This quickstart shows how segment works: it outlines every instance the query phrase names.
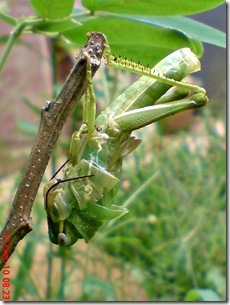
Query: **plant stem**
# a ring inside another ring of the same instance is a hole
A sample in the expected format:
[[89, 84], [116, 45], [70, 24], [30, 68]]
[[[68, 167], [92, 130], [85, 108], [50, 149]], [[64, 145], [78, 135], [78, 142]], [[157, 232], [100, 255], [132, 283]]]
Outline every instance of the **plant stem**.
[[17, 19], [13, 18], [13, 17], [2, 12], [0, 12], [0, 19], [1, 19], [7, 23], [12, 25], [15, 26], [16, 26], [17, 22]]
[[13, 18], [12, 17], [2, 13], [0, 13], [0, 18], [1, 18], [7, 22], [15, 26], [13, 30], [10, 35], [4, 51], [3, 54], [0, 59], [0, 72], [1, 72], [8, 56], [11, 50], [13, 45], [18, 37], [23, 31], [27, 26], [33, 26], [40, 23], [41, 21], [41, 19], [29, 20], [24, 20], [20, 22], [17, 25], [17, 20]]
[[6, 46], [3, 53], [2, 57], [0, 59], [0, 73], [2, 69], [11, 50], [11, 49], [17, 38], [21, 33], [26, 26], [28, 24], [24, 23], [21, 23], [17, 25], [11, 33], [10, 37], [9, 38]]

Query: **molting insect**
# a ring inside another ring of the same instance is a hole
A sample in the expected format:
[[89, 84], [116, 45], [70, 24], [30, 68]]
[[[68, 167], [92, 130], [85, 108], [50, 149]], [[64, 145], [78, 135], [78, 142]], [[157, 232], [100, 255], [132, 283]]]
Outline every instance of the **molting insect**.
[[64, 178], [60, 180], [55, 179], [56, 174], [44, 187], [45, 208], [47, 213], [50, 240], [54, 243], [63, 246], [70, 246], [82, 238], [87, 242], [92, 238], [105, 221], [121, 217], [129, 211], [125, 207], [112, 204], [120, 185], [120, 177], [123, 158], [136, 149], [142, 141], [131, 135], [132, 131], [148, 125], [167, 116], [189, 109], [195, 109], [204, 106], [208, 101], [203, 88], [181, 81], [187, 76], [200, 69], [200, 63], [196, 56], [188, 48], [180, 49], [169, 55], [160, 62], [152, 69], [144, 67], [139, 63], [116, 57], [111, 55], [107, 39], [103, 35], [105, 42], [105, 56], [108, 65], [144, 75], [115, 100], [96, 118], [96, 104], [92, 81], [90, 62], [87, 53], [83, 54], [87, 61], [87, 70], [86, 77], [88, 81], [88, 86], [83, 104], [83, 123], [79, 130], [72, 135], [69, 152], [69, 160], [60, 169]]

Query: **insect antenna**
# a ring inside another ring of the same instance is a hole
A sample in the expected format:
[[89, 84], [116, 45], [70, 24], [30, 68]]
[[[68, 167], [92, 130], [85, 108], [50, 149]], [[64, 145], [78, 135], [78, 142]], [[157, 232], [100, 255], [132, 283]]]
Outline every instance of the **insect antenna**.
[[60, 167], [51, 178], [50, 180], [54, 179], [55, 177], [62, 169], [69, 161], [69, 159], [67, 159]]
[[[95, 176], [96, 175], [84, 175], [86, 176], [82, 176], [71, 178], [69, 178], [64, 180], [58, 179], [57, 182], [54, 183], [47, 191], [45, 201], [45, 206], [47, 206], [48, 200], [48, 195], [51, 190], [58, 185], [62, 183], [69, 182], [67, 181], [72, 181], [80, 179], [87, 178]], [[57, 174], [60, 170], [69, 160], [67, 160], [61, 167], [57, 172]]]

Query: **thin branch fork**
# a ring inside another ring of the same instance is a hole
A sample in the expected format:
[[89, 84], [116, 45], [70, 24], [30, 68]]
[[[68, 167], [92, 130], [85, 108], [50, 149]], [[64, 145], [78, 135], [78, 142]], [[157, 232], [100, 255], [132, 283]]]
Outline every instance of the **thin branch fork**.
[[39, 186], [53, 149], [59, 135], [67, 119], [73, 110], [76, 104], [85, 92], [87, 88], [88, 84], [86, 75], [87, 71], [87, 65], [90, 65], [93, 76], [99, 68], [105, 45], [105, 36], [100, 33], [89, 33], [87, 42], [81, 50], [76, 62], [69, 75], [61, 91], [55, 100], [49, 103], [46, 107], [42, 108], [40, 126], [29, 158], [25, 167], [25, 171], [21, 180], [14, 199], [7, 219], [0, 235], [0, 271], [14, 251], [20, 240], [33, 229], [30, 215]]

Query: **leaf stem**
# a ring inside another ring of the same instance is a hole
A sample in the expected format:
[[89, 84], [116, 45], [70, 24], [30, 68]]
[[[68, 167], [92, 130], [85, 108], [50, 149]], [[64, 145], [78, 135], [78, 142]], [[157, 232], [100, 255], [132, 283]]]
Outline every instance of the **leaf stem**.
[[17, 25], [11, 33], [9, 37], [8, 41], [2, 56], [0, 59], [0, 73], [2, 69], [11, 50], [13, 45], [15, 42], [17, 38], [21, 33], [26, 26], [28, 24], [24, 23], [21, 23]]
[[2, 12], [0, 12], [0, 19], [1, 19], [7, 23], [12, 25], [15, 26], [16, 26], [17, 22], [17, 19], [12, 17], [9, 15]]
[[8, 40], [4, 51], [0, 59], [0, 72], [1, 72], [8, 56], [11, 50], [13, 45], [18, 37], [23, 31], [27, 26], [33, 26], [41, 22], [41, 19], [29, 20], [27, 20], [19, 21], [18, 25], [16, 22], [17, 20], [12, 18], [12, 17], [2, 13], [0, 13], [0, 18], [4, 19], [4, 20], [13, 25], [16, 25], [10, 35]]

